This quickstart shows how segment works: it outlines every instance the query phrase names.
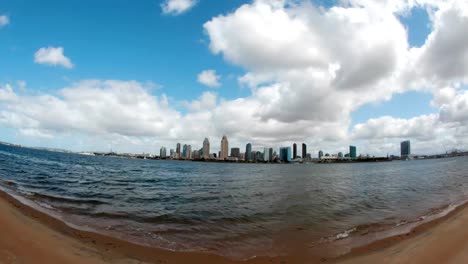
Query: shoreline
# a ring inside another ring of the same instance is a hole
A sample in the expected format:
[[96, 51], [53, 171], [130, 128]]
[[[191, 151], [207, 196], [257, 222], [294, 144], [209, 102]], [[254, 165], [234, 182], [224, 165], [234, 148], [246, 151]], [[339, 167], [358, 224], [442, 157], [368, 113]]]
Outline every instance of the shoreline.
[[[468, 202], [461, 204], [445, 215], [418, 225], [406, 233], [396, 235], [377, 240], [363, 246], [352, 248], [351, 252], [334, 258], [313, 257], [302, 255], [279, 257], [257, 257], [246, 260], [234, 260], [221, 256], [200, 252], [178, 252], [136, 244], [123, 240], [94, 232], [77, 229], [57, 218], [39, 210], [16, 199], [10, 194], [0, 190], [0, 225], [4, 224], [5, 219], [20, 222], [19, 226], [12, 228], [12, 232], [25, 235], [32, 238], [37, 235], [49, 238], [51, 245], [44, 244], [44, 250], [57, 247], [62, 244], [60, 251], [68, 252], [66, 263], [130, 263], [134, 261], [141, 261], [151, 263], [238, 263], [250, 263], [254, 264], [273, 263], [370, 263], [379, 260], [394, 249], [405, 245], [411, 248], [412, 240], [420, 241], [421, 237], [431, 233], [441, 226], [461, 216], [468, 219]], [[0, 239], [0, 262], [7, 261], [6, 257], [15, 255], [4, 248], [5, 242]], [[28, 222], [38, 227], [38, 234], [29, 234], [28, 226], [20, 225]], [[31, 254], [32, 260], [36, 259], [34, 251], [27, 250], [20, 254]], [[24, 258], [24, 263], [33, 263]], [[391, 258], [387, 258], [388, 262], [393, 262]], [[464, 249], [468, 249], [467, 241]], [[468, 225], [465, 231], [468, 235]], [[79, 252], [75, 252], [78, 246]], [[54, 261], [54, 257], [48, 260]], [[11, 217], [5, 214], [14, 215]], [[423, 237], [422, 242], [426, 241]]]

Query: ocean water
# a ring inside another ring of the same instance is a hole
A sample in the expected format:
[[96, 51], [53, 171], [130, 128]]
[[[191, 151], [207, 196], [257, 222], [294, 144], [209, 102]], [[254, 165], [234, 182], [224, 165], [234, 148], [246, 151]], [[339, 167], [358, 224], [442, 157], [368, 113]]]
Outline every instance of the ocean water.
[[324, 254], [345, 253], [353, 241], [370, 241], [381, 233], [388, 234], [399, 228], [412, 225], [467, 199], [468, 195], [468, 157], [427, 160], [399, 161], [378, 163], [340, 164], [247, 164], [164, 161], [91, 156], [44, 151], [0, 145], [0, 185], [3, 190], [20, 195], [45, 210], [52, 212], [71, 224], [138, 243], [172, 250], [208, 252], [236, 259], [244, 259], [262, 255], [271, 256], [294, 254], [298, 252], [316, 255]]

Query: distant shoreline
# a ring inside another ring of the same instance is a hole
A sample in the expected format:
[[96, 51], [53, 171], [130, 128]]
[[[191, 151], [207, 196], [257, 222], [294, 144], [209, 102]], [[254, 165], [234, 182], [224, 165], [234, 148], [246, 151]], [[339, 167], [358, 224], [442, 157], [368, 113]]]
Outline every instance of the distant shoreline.
[[[260, 161], [230, 160], [208, 159], [183, 159], [163, 158], [146, 154], [121, 154], [113, 152], [77, 152], [61, 149], [53, 149], [41, 147], [32, 147], [9, 143], [0, 141], [0, 145], [4, 145], [29, 149], [39, 150], [55, 152], [84, 155], [115, 157], [156, 160], [179, 161], [202, 162], [225, 163], [257, 164], [330, 164], [374, 162], [378, 162], [399, 161], [399, 158], [381, 157], [363, 157], [355, 159], [315, 159], [305, 161], [293, 160], [289, 162], [282, 162], [270, 161], [266, 162]], [[468, 156], [468, 152], [455, 152], [448, 154], [422, 155], [416, 155], [413, 159], [417, 160], [426, 159], [436, 159], [457, 157], [464, 156]]]

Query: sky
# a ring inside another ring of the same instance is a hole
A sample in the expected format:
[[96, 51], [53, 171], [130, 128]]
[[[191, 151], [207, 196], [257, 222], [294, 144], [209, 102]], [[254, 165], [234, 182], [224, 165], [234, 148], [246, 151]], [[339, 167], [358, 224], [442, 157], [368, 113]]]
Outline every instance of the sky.
[[110, 151], [159, 154], [159, 147], [175, 148], [176, 143], [191, 144], [193, 149], [201, 148], [204, 137], [210, 138], [212, 152], [218, 152], [223, 134], [227, 135], [231, 147], [243, 147], [250, 142], [254, 149], [275, 148], [305, 142], [314, 158], [320, 149], [327, 153], [347, 152], [349, 145], [356, 145], [360, 154], [378, 155], [399, 154], [401, 140], [411, 140], [413, 154], [431, 154], [454, 150], [468, 150], [468, 2], [463, 0], [241, 0], [219, 1], [198, 0], [102, 1], [81, 0], [59, 1], [4, 0], [0, 5], [0, 140], [17, 144], [83, 151]]

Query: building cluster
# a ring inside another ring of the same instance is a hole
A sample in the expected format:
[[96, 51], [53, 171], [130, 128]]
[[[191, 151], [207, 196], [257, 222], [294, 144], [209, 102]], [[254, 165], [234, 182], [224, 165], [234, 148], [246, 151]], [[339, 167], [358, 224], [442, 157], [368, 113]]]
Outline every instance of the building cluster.
[[210, 152], [210, 143], [208, 138], [204, 139], [202, 148], [198, 150], [193, 150], [191, 145], [182, 145], [178, 142], [174, 151], [172, 148], [168, 154], [166, 147], [160, 147], [159, 159], [188, 160], [237, 161], [250, 162], [280, 162], [303, 161], [307, 161], [312, 160], [311, 155], [307, 153], [307, 147], [305, 143], [302, 144], [302, 155], [298, 155], [297, 149], [297, 145], [293, 143], [293, 150], [289, 147], [281, 147], [278, 153], [272, 148], [267, 147], [263, 148], [263, 152], [253, 150], [251, 143], [246, 144], [245, 151], [237, 147], [229, 148], [229, 142], [227, 137], [225, 134], [221, 140], [219, 153], [214, 153]]
[[[221, 140], [219, 153], [214, 153], [210, 152], [210, 143], [208, 138], [204, 139], [202, 148], [197, 150], [192, 150], [192, 146], [184, 144], [177, 143], [175, 150], [171, 149], [168, 156], [166, 147], [161, 147], [159, 159], [188, 160], [230, 161], [241, 162], [300, 162], [317, 160], [326, 162], [331, 161], [361, 160], [371, 157], [367, 156], [357, 155], [357, 146], [349, 146], [349, 152], [345, 154], [341, 152], [334, 154], [324, 153], [321, 149], [318, 153], [318, 157], [313, 159], [310, 153], [307, 153], [307, 145], [303, 142], [299, 151], [298, 146], [295, 142], [292, 146], [280, 147], [278, 153], [272, 148], [266, 147], [261, 151], [256, 151], [252, 149], [252, 143], [247, 143], [244, 151], [237, 147], [229, 148], [229, 140], [225, 134]], [[403, 141], [401, 144], [401, 159], [409, 159], [411, 155], [410, 141]]]

